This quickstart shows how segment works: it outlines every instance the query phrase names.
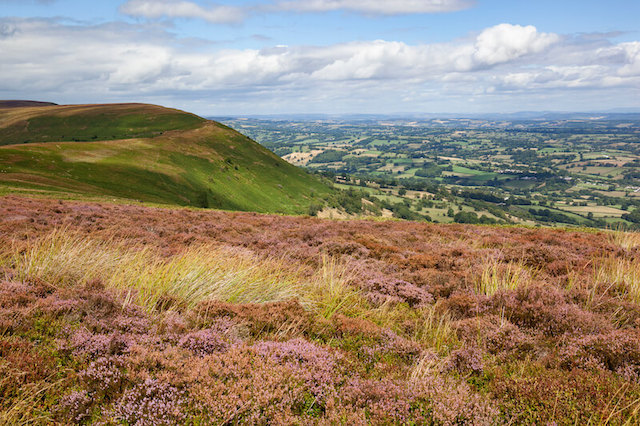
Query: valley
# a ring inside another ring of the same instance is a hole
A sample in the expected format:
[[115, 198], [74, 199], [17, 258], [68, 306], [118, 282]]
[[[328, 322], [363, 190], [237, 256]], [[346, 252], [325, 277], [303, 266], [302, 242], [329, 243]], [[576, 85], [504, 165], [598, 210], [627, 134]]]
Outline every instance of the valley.
[[640, 116], [629, 114], [590, 116], [578, 114], [563, 116], [550, 114], [543, 118], [434, 118], [430, 119], [372, 118], [320, 118], [316, 119], [256, 118], [220, 119], [267, 147], [291, 163], [331, 178], [342, 188], [364, 191], [374, 198], [380, 208], [394, 212], [395, 217], [430, 220], [441, 223], [458, 222], [510, 223], [570, 226], [593, 226], [602, 228], [619, 226], [636, 227], [640, 222]]

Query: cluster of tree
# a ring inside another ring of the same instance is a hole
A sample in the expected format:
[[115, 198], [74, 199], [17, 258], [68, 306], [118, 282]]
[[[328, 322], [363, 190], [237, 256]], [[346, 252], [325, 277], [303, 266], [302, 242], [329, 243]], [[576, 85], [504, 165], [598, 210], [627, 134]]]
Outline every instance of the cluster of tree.
[[570, 224], [579, 224], [578, 220], [565, 214], [554, 211], [547, 209], [535, 210], [537, 209], [529, 208], [529, 213], [534, 216], [536, 220], [543, 222], [556, 222]]
[[338, 162], [342, 161], [343, 157], [349, 154], [345, 151], [335, 150], [326, 150], [312, 158], [310, 162], [315, 163], [327, 163]]
[[456, 223], [473, 224], [496, 224], [501, 222], [483, 215], [482, 214], [479, 218], [476, 212], [468, 212], [462, 211], [455, 214], [453, 218]]
[[636, 209], [629, 213], [625, 214], [622, 215], [622, 219], [638, 224], [640, 224], [640, 208], [636, 208]]

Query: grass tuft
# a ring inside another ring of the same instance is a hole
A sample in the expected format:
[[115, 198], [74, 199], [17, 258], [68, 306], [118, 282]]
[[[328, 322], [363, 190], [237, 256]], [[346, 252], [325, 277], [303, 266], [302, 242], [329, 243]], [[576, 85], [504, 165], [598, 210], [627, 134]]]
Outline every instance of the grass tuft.
[[625, 231], [620, 227], [618, 227], [609, 231], [609, 238], [612, 243], [624, 249], [632, 249], [640, 246], [640, 232], [635, 232]]
[[502, 290], [513, 290], [532, 281], [534, 274], [529, 268], [522, 263], [508, 262], [510, 263], [502, 263], [495, 259], [487, 259], [482, 266], [482, 271], [475, 288], [476, 292], [490, 296]]
[[594, 276], [590, 291], [590, 302], [593, 303], [605, 295], [623, 297], [636, 303], [640, 303], [640, 264], [632, 259], [626, 259], [615, 257], [606, 257], [599, 260], [594, 263]]
[[116, 240], [98, 241], [64, 229], [58, 229], [28, 244], [25, 250], [15, 245], [1, 253], [2, 263], [16, 271], [16, 278], [23, 280], [36, 277], [57, 286], [71, 286], [99, 279], [108, 287], [119, 290], [125, 294], [125, 304], [135, 303], [150, 309], [169, 309], [176, 305], [188, 309], [205, 300], [217, 300], [232, 303], [262, 303], [298, 299], [301, 304], [327, 318], [339, 312], [348, 315], [354, 315], [368, 306], [357, 290], [347, 284], [350, 274], [346, 266], [329, 257], [324, 257], [322, 265], [310, 278], [305, 278], [302, 271], [294, 268], [281, 259], [259, 257], [246, 251], [209, 245], [191, 247], [173, 257], [164, 257], [148, 247], [131, 248]]

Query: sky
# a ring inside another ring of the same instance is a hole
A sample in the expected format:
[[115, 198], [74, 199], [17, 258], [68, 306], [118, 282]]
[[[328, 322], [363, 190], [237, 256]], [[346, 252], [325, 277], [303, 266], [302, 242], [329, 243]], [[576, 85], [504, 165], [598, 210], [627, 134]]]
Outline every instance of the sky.
[[505, 113], [523, 111], [640, 111], [640, 0], [241, 0], [235, 1], [161, 0], [0, 0], [0, 99], [26, 99], [66, 103], [146, 102], [178, 108], [206, 116], [305, 113], [345, 114], [458, 113]]

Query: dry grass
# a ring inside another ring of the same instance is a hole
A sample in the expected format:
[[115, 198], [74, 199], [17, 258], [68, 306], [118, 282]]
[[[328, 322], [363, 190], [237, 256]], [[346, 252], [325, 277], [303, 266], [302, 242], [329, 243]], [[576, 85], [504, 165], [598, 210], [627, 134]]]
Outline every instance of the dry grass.
[[176, 303], [188, 309], [205, 300], [216, 300], [234, 303], [262, 303], [297, 299], [303, 305], [327, 318], [339, 312], [351, 315], [366, 305], [358, 292], [346, 284], [350, 276], [346, 266], [329, 257], [324, 257], [322, 267], [309, 277], [305, 277], [301, 270], [287, 264], [281, 259], [260, 257], [243, 250], [207, 245], [191, 247], [167, 259], [149, 247], [131, 248], [116, 240], [98, 241], [61, 228], [29, 243], [27, 249], [21, 250], [16, 247], [5, 249], [1, 257], [4, 263], [15, 271], [18, 279], [37, 277], [57, 286], [71, 286], [99, 279], [108, 287], [122, 291], [125, 295], [125, 303], [137, 303], [150, 309], [167, 308]]
[[610, 295], [615, 294], [616, 296], [625, 297], [633, 302], [640, 303], [640, 263], [631, 259], [625, 259], [614, 257], [606, 257], [594, 262], [594, 275], [590, 291], [592, 303], [597, 302], [597, 300], [606, 294]]
[[487, 259], [481, 267], [482, 271], [476, 283], [475, 292], [490, 296], [502, 290], [512, 290], [531, 282], [536, 274], [532, 270], [522, 263], [511, 262], [503, 263], [495, 259]]
[[[50, 413], [43, 412], [39, 410], [40, 400], [44, 393], [63, 387], [66, 378], [55, 380], [53, 376], [44, 381], [29, 383], [22, 388], [20, 397], [16, 398], [11, 406], [0, 411], [0, 426], [11, 426], [41, 424], [55, 424]], [[4, 383], [16, 379], [12, 376], [8, 375], [0, 379], [0, 388]]]
[[304, 298], [322, 316], [326, 318], [330, 318], [337, 313], [341, 313], [350, 316], [358, 316], [360, 312], [367, 309], [368, 305], [359, 292], [347, 284], [352, 279], [351, 272], [346, 265], [329, 256], [323, 256], [322, 266], [310, 280], [304, 284], [305, 291]]
[[437, 353], [443, 355], [445, 355], [460, 345], [456, 332], [452, 326], [453, 320], [451, 316], [448, 312], [439, 312], [436, 306], [428, 306], [421, 309], [422, 321], [416, 329], [413, 338], [416, 341], [422, 343]]
[[422, 382], [426, 379], [439, 373], [439, 363], [441, 362], [438, 358], [434, 357], [430, 354], [425, 354], [427, 355], [422, 356], [411, 369], [409, 376], [409, 381], [414, 383], [418, 383]]
[[624, 249], [632, 249], [640, 246], [640, 232], [633, 232], [625, 231], [619, 227], [610, 231], [609, 232], [609, 237], [612, 243]]

